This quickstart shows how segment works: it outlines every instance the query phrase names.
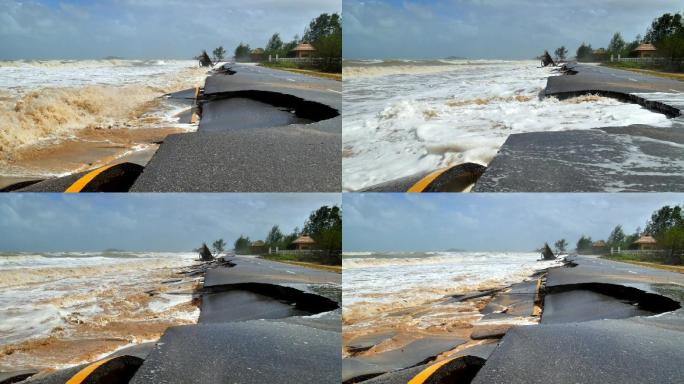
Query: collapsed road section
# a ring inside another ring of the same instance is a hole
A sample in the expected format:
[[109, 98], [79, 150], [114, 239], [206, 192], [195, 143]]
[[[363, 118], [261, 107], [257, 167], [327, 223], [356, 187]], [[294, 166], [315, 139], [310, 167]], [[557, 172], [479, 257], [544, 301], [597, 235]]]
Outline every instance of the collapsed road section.
[[[388, 352], [376, 355], [373, 361], [355, 358], [343, 360], [343, 380], [348, 383], [389, 384], [506, 383], [607, 383], [679, 382], [684, 375], [684, 356], [680, 353], [684, 347], [684, 275], [601, 259], [593, 256], [568, 257], [566, 265], [540, 273], [536, 279], [513, 285], [509, 289], [485, 291], [453, 298], [456, 300], [471, 300], [486, 296], [494, 296], [480, 311], [483, 316], [474, 326], [469, 340], [452, 340], [452, 345], [427, 342], [434, 348], [407, 346], [392, 355]], [[393, 334], [384, 334], [373, 339], [355, 340], [349, 346], [366, 350], [390, 338]], [[527, 316], [537, 317], [538, 324], [515, 325], [515, 320]], [[421, 362], [415, 359], [420, 348], [433, 357]], [[398, 358], [398, 352], [414, 357], [413, 361]]]
[[290, 383], [295, 377], [303, 382], [320, 383], [339, 383], [341, 339], [341, 274], [268, 261], [254, 257], [240, 256], [208, 264], [203, 285], [196, 294], [201, 309], [198, 324], [171, 327], [165, 331], [159, 341], [127, 348], [96, 362], [29, 379], [27, 383], [53, 384], [60, 383], [89, 383], [93, 384], [116, 383], [212, 383], [225, 382], [254, 383]]
[[584, 383], [620, 382], [625, 383], [663, 382], [679, 382], [684, 375], [684, 356], [680, 353], [684, 347], [684, 312], [681, 308], [684, 298], [684, 275], [585, 256], [575, 258], [576, 267], [552, 269], [548, 272], [545, 302], [540, 325], [513, 328], [504, 338], [475, 378], [474, 383], [527, 383], [531, 382]]
[[634, 191], [663, 192], [684, 191], [684, 86], [683, 82], [592, 65], [566, 64], [566, 75], [549, 77], [544, 95], [562, 99], [590, 94], [612, 97], [625, 101], [637, 103], [653, 111], [665, 114], [672, 119], [672, 127], [662, 128], [645, 125], [617, 126], [583, 130], [514, 134], [509, 137], [473, 188], [477, 192], [613, 192]]
[[510, 134], [488, 166], [470, 163], [459, 164], [394, 180], [366, 188], [363, 192], [461, 192], [471, 190], [475, 192], [617, 192], [642, 191], [651, 192], [684, 191], [684, 82], [593, 65], [570, 63], [561, 68], [562, 75], [549, 77], [545, 89], [540, 96], [564, 99], [586, 95], [598, 95], [638, 104], [654, 112], [663, 114], [671, 119], [672, 126], [666, 128], [647, 125], [616, 126], [577, 130], [564, 130]]
[[332, 192], [341, 190], [341, 82], [249, 65], [227, 64], [210, 73], [203, 89], [182, 91], [169, 96], [194, 105], [179, 118], [190, 123], [198, 123], [197, 131], [167, 136], [149, 161], [142, 164], [115, 164], [81, 173], [52, 179], [30, 181], [8, 187], [5, 191], [78, 192]]

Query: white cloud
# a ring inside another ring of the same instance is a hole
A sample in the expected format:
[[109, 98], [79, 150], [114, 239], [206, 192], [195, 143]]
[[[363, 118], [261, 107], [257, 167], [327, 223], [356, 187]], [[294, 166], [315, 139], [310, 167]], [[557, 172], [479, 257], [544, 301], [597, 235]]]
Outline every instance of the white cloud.
[[379, 0], [366, 1], [344, 0], [345, 56], [349, 58], [420, 58], [443, 57], [453, 55], [475, 58], [502, 58], [523, 59], [535, 57], [546, 49], [552, 50], [562, 45], [566, 46], [572, 53], [584, 40], [595, 47], [606, 46], [615, 31], [620, 31], [626, 39], [631, 40], [638, 34], [643, 34], [654, 18], [666, 12], [684, 11], [684, 7], [679, 0], [665, 0], [654, 2], [637, 0], [569, 1], [507, 0], [456, 0], [428, 3], [407, 1], [398, 4]]
[[221, 237], [231, 244], [241, 233], [256, 239], [264, 237], [271, 226], [277, 224], [286, 232], [292, 231], [297, 226], [301, 228], [311, 211], [323, 205], [341, 205], [340, 194], [141, 194], [107, 195], [13, 194], [0, 195], [0, 251], [15, 250], [98, 250], [109, 247], [102, 244], [118, 244], [117, 248], [136, 250], [190, 250], [202, 241], [208, 241]]
[[340, 0], [304, 0], [292, 1], [270, 0], [239, 0], [230, 1], [200, 0], [196, 1], [184, 0], [111, 0], [99, 2], [71, 2], [66, 0], [56, 7], [39, 0], [0, 0], [0, 59], [25, 58], [97, 58], [107, 56], [120, 56], [134, 58], [190, 58], [200, 51], [222, 45], [229, 51], [243, 41], [255, 47], [265, 45], [271, 35], [277, 31], [288, 40], [296, 34], [301, 35], [312, 19], [322, 13], [341, 12]]

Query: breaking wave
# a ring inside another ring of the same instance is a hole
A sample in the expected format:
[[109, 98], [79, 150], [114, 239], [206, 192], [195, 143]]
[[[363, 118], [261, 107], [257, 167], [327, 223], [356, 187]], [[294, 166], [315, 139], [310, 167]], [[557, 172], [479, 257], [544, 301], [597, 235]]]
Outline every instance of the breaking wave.
[[[538, 68], [538, 62], [454, 61], [458, 64], [400, 65], [368, 64], [343, 69], [358, 72], [344, 78], [343, 163], [343, 188], [347, 191], [354, 191], [390, 180], [468, 162], [486, 165], [492, 160], [501, 146], [511, 134], [530, 132], [588, 129], [605, 126], [644, 124], [668, 128], [673, 123], [665, 115], [652, 112], [638, 105], [593, 95], [562, 100], [552, 97], [540, 97], [549, 76], [558, 75], [551, 68]], [[381, 74], [402, 74], [395, 78]]]
[[426, 74], [460, 70], [480, 66], [501, 64], [508, 63], [508, 61], [498, 60], [474, 60], [456, 59], [452, 60], [448, 59], [430, 60], [407, 60], [392, 59], [388, 60], [345, 60], [343, 63], [343, 77], [346, 79], [374, 77], [407, 74]]
[[207, 71], [195, 67], [192, 61], [173, 61], [168, 63], [163, 61], [94, 60], [78, 61], [52, 61], [17, 61], [0, 63], [0, 112], [3, 116], [0, 126], [0, 161], [11, 160], [14, 151], [21, 147], [59, 140], [73, 138], [78, 130], [89, 127], [104, 128], [141, 128], [173, 125], [178, 119], [173, 115], [179, 111], [164, 103], [160, 95], [200, 85]]
[[198, 308], [191, 304], [193, 290], [199, 277], [186, 277], [177, 273], [196, 263], [196, 253], [105, 252], [0, 254], [0, 370], [33, 367], [54, 367], [86, 360], [94, 354], [109, 352], [122, 345], [156, 338], [169, 326], [195, 322], [198, 315]]

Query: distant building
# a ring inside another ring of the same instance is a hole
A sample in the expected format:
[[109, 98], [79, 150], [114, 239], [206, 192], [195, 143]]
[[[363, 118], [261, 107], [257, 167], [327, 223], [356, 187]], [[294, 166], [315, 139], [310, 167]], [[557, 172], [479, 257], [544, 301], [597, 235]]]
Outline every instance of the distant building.
[[316, 50], [311, 44], [307, 43], [301, 43], [290, 52], [293, 52], [296, 58], [300, 58], [313, 57], [314, 54]]
[[598, 241], [597, 241], [592, 244], [592, 250], [595, 252], [603, 252], [605, 249], [607, 245], [604, 240], [600, 240]]
[[610, 58], [610, 54], [603, 48], [599, 48], [597, 49], [592, 51], [593, 57], [595, 61], [608, 61]]
[[650, 43], [642, 43], [632, 52], [636, 53], [637, 57], [641, 58], [654, 57], [657, 50], [655, 46]]
[[657, 242], [652, 236], [648, 235], [643, 235], [645, 236], [641, 236], [638, 240], [633, 243], [634, 244], [638, 246], [640, 250], [651, 250], [656, 248], [657, 246]]
[[259, 62], [264, 61], [265, 56], [265, 52], [264, 49], [260, 48], [256, 48], [250, 52], [250, 60], [253, 62]]
[[264, 254], [267, 252], [266, 246], [264, 242], [260, 240], [259, 240], [252, 242], [252, 243], [250, 247], [250, 253], [253, 254], [257, 255]]
[[300, 250], [308, 250], [313, 248], [315, 244], [315, 241], [310, 237], [306, 235], [302, 235], [292, 242], [293, 245], [295, 245], [295, 249]]

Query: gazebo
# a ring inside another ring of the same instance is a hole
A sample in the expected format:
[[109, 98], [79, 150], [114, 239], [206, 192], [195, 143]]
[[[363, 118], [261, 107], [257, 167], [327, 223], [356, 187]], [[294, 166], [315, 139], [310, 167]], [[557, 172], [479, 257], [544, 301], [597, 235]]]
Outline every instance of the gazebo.
[[294, 53], [296, 58], [303, 58], [312, 57], [314, 53], [316, 50], [311, 44], [307, 43], [301, 43], [290, 52]]
[[250, 247], [250, 252], [251, 254], [255, 254], [257, 255], [266, 253], [266, 247], [264, 242], [260, 240], [259, 240], [252, 242], [252, 243]]
[[260, 62], [264, 60], [265, 53], [264, 49], [260, 48], [256, 48], [250, 52], [250, 60], [253, 62]]
[[650, 43], [642, 43], [632, 52], [635, 52], [639, 58], [643, 58], [652, 57], [655, 55], [656, 50], [657, 50], [655, 46]]
[[296, 248], [298, 250], [307, 250], [312, 249], [315, 244], [315, 241], [310, 237], [306, 235], [302, 235], [292, 242], [292, 243]]
[[643, 235], [636, 241], [632, 244], [636, 244], [639, 248], [641, 250], [648, 250], [655, 249], [657, 245], [657, 242], [652, 236], [648, 235]]
[[601, 240], [594, 242], [592, 245], [592, 249], [595, 251], [602, 251], [606, 248], [607, 244], [602, 240]]

